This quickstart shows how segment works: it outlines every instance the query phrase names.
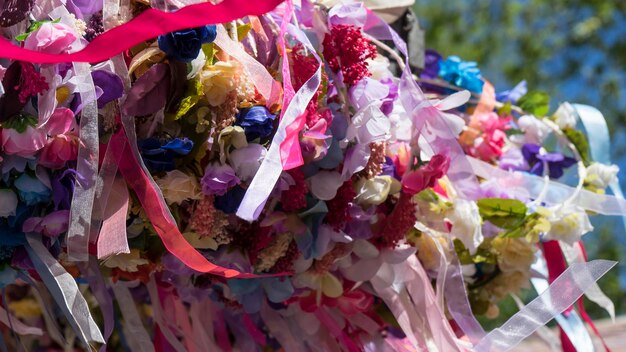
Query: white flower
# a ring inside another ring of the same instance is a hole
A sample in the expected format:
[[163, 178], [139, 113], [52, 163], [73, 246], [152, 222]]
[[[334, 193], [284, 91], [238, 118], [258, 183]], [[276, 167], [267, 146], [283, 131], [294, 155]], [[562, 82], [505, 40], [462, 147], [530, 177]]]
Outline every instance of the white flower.
[[12, 216], [16, 215], [16, 209], [18, 202], [17, 195], [12, 190], [8, 189], [0, 189], [0, 217], [5, 217]]
[[244, 182], [247, 182], [252, 180], [259, 168], [267, 152], [267, 151], [262, 145], [256, 144], [249, 144], [249, 145], [235, 150], [230, 153], [229, 158], [230, 163], [240, 180]]
[[519, 128], [525, 133], [522, 135], [520, 134], [511, 136], [510, 138], [513, 142], [521, 144], [529, 143], [541, 145], [547, 136], [550, 134], [551, 130], [549, 126], [539, 119], [531, 115], [525, 115], [520, 117], [518, 121]]
[[321, 200], [330, 200], [334, 198], [339, 188], [344, 182], [342, 178], [340, 173], [333, 171], [321, 171], [313, 175], [309, 180], [311, 193], [317, 198]]
[[203, 197], [198, 181], [195, 177], [187, 175], [179, 170], [175, 170], [167, 172], [166, 176], [156, 179], [155, 181], [162, 191], [165, 199], [169, 204], [175, 203], [179, 204], [188, 199], [202, 199]]
[[554, 112], [555, 121], [559, 127], [562, 129], [575, 127], [577, 120], [575, 111], [573, 107], [568, 103], [562, 103], [559, 107], [555, 113]]
[[587, 213], [579, 208], [572, 205], [569, 205], [562, 208], [560, 208], [548, 219], [551, 224], [550, 230], [545, 236], [546, 239], [563, 241], [571, 245], [573, 245], [586, 233], [593, 230], [593, 226], [591, 224]]
[[481, 221], [478, 207], [475, 202], [457, 198], [454, 202], [453, 208], [448, 211], [447, 218], [453, 224], [452, 232], [458, 239], [462, 241], [471, 254], [474, 254], [477, 248], [483, 240]]
[[401, 188], [399, 181], [389, 176], [376, 176], [371, 179], [362, 178], [357, 181], [356, 188], [357, 195], [355, 199], [357, 203], [365, 205], [378, 205], [384, 203], [389, 194], [393, 194], [399, 192]]
[[619, 167], [615, 165], [607, 165], [599, 163], [592, 163], [587, 169], [587, 175], [585, 179], [585, 182], [599, 189], [604, 189], [616, 180], [617, 173], [619, 172]]

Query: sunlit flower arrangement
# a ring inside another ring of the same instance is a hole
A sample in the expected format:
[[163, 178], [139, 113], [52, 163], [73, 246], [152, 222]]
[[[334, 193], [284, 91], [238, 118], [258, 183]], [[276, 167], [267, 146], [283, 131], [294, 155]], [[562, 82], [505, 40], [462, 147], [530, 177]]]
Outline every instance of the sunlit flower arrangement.
[[[306, 1], [295, 9], [290, 1], [268, 13], [217, 24], [173, 31], [125, 49], [124, 53], [100, 63], [34, 63], [0, 59], [1, 92], [0, 101], [0, 283], [4, 289], [0, 320], [36, 350], [101, 347], [111, 350], [271, 350], [302, 351], [470, 350], [490, 340], [473, 316], [498, 317], [500, 300], [531, 287], [531, 279], [554, 281], [572, 263], [587, 262], [580, 237], [592, 231], [590, 214], [623, 215], [618, 198], [605, 195], [606, 188], [617, 183], [618, 167], [592, 158], [593, 150], [579, 126], [580, 113], [567, 102], [552, 112], [547, 94], [527, 90], [525, 83], [498, 95], [475, 64], [427, 50], [425, 69], [413, 73], [383, 40], [394, 39], [383, 22], [358, 2], [329, 8]], [[12, 14], [0, 13], [3, 35], [33, 52], [61, 55], [82, 51], [114, 25], [151, 10], [144, 0], [118, 15], [105, 8], [74, 0], [49, 12], [45, 1], [32, 1]], [[404, 73], [392, 72], [388, 60], [397, 60]]]

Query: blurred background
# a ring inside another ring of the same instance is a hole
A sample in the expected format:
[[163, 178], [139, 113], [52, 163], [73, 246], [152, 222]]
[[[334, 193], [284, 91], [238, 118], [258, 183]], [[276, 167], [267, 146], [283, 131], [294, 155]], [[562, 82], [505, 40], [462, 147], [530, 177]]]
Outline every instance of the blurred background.
[[[564, 101], [595, 106], [603, 112], [611, 131], [612, 161], [620, 166], [622, 189], [626, 188], [626, 105], [626, 1], [614, 0], [416, 0], [414, 10], [421, 26], [425, 31], [426, 47], [439, 51], [443, 56], [458, 55], [464, 60], [477, 61], [483, 74], [499, 91], [510, 89], [523, 80], [527, 81], [529, 90], [543, 90], [551, 96], [552, 111]], [[621, 217], [591, 217], [596, 230], [584, 237], [590, 259], [597, 258], [617, 260], [623, 263], [600, 280], [599, 285], [615, 304], [618, 315], [626, 315], [626, 233]], [[497, 327], [518, 309], [510, 298], [502, 303], [500, 317], [494, 321], [482, 321], [486, 328]], [[588, 312], [595, 319], [608, 318], [608, 314], [594, 303], [587, 303]], [[532, 298], [534, 292], [525, 292], [526, 299]]]

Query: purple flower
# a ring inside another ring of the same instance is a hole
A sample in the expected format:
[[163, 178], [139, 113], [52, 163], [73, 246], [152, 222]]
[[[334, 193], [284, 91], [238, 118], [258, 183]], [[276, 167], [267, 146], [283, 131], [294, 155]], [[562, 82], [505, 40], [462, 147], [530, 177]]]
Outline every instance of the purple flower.
[[527, 85], [525, 80], [519, 83], [512, 89], [501, 92], [496, 94], [496, 100], [504, 103], [509, 102], [514, 104], [523, 96], [527, 93]]
[[398, 87], [392, 79], [385, 79], [380, 82], [389, 87], [389, 92], [383, 103], [380, 108], [384, 115], [390, 115], [393, 110], [394, 106], [394, 102], [398, 96]]
[[438, 77], [440, 67], [440, 63], [443, 57], [436, 51], [432, 49], [426, 49], [425, 54], [425, 66], [423, 71], [421, 72], [420, 77], [424, 79], [434, 79]]
[[76, 171], [72, 169], [68, 169], [61, 173], [57, 173], [53, 176], [51, 180], [51, 184], [53, 196], [54, 209], [59, 210], [70, 209], [76, 175]]
[[548, 173], [551, 178], [557, 179], [563, 176], [564, 172], [563, 170], [577, 163], [576, 159], [564, 156], [563, 154], [554, 152], [541, 155], [539, 152], [542, 147], [536, 144], [525, 144], [522, 148], [522, 153], [531, 168], [529, 172], [533, 174], [541, 176], [544, 172], [544, 163], [548, 164], [549, 173]]
[[226, 164], [222, 165], [218, 164], [209, 164], [205, 170], [205, 175], [201, 178], [202, 191], [207, 195], [216, 195], [223, 196], [231, 188], [240, 183], [240, 181], [232, 167]]

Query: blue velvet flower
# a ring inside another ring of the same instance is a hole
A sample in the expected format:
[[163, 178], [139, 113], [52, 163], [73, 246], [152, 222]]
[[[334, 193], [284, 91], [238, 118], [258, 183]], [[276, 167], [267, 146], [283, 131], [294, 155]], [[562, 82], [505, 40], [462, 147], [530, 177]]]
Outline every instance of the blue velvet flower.
[[190, 62], [197, 58], [199, 54], [203, 44], [214, 42], [217, 34], [215, 25], [208, 25], [206, 26], [189, 29], [173, 32], [158, 37], [158, 44], [160, 49], [168, 55], [179, 61], [186, 62]]
[[152, 172], [169, 171], [174, 170], [175, 166], [174, 157], [187, 155], [190, 153], [193, 147], [193, 142], [186, 138], [181, 139], [179, 138], [174, 139], [162, 145], [158, 139], [154, 138], [150, 138], [137, 142], [143, 159], [148, 169]]
[[227, 193], [222, 196], [216, 196], [214, 203], [215, 208], [227, 214], [234, 214], [237, 210], [242, 201], [244, 196], [246, 192], [243, 188], [238, 185], [229, 190]]
[[462, 61], [458, 56], [451, 56], [444, 60], [439, 62], [439, 76], [446, 81], [459, 87], [461, 87], [473, 92], [482, 93], [484, 83], [481, 77], [480, 70], [475, 62]]
[[547, 153], [543, 155], [539, 154], [541, 146], [534, 144], [525, 144], [522, 148], [522, 153], [531, 168], [529, 172], [536, 175], [542, 176], [544, 172], [544, 163], [547, 163], [548, 167], [549, 175], [552, 178], [557, 179], [563, 176], [565, 169], [577, 163], [575, 159], [556, 152], [551, 153]]
[[46, 202], [50, 201], [51, 195], [51, 190], [38, 179], [36, 177], [30, 176], [27, 174], [22, 174], [14, 183], [15, 188], [17, 188], [19, 195], [20, 200], [29, 206], [39, 203]]
[[237, 116], [235, 125], [241, 126], [244, 130], [248, 141], [252, 141], [258, 138], [263, 138], [269, 136], [273, 130], [273, 122], [276, 116], [272, 114], [263, 106], [254, 106], [250, 108], [241, 109]]

